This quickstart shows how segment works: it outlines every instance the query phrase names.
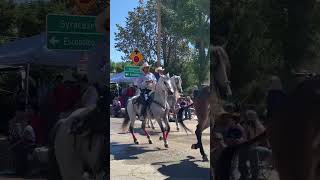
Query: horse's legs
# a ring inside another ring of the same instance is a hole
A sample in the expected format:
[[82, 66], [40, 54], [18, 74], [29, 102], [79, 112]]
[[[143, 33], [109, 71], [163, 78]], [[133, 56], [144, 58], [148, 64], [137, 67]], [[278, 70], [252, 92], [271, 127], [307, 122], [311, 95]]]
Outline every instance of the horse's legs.
[[[146, 130], [146, 121], [143, 121], [141, 127], [143, 131], [144, 131], [146, 136], [147, 136], [149, 143], [149, 144], [153, 144], [153, 143], [149, 134]], [[151, 119], [150, 120], [151, 122]]]
[[152, 119], [150, 119], [152, 129], [155, 130], [155, 129]]
[[175, 119], [177, 130], [177, 131], [181, 130], [179, 128], [178, 118], [176, 116]]
[[191, 148], [193, 149], [197, 149], [200, 148], [200, 152], [202, 156], [203, 160], [204, 161], [208, 161], [208, 158], [204, 151], [203, 145], [202, 142], [202, 129], [201, 129], [199, 124], [198, 124], [195, 132], [197, 139], [198, 143], [197, 141], [197, 144], [193, 144]]
[[179, 124], [176, 112], [176, 108], [173, 108], [172, 113], [173, 111], [173, 118], [174, 118], [176, 123], [176, 127], [177, 131], [181, 130], [179, 128]]
[[164, 119], [164, 120], [166, 127], [166, 132], [167, 130], [165, 137], [165, 139], [168, 139], [168, 135], [170, 131], [170, 126], [169, 122], [167, 118]]
[[[159, 125], [162, 132], [163, 137], [162, 135], [164, 141], [164, 145], [167, 149], [168, 147], [168, 142], [167, 141], [165, 128], [163, 126], [161, 119], [157, 119], [157, 121]], [[160, 141], [162, 139], [160, 135]]]
[[135, 135], [134, 134], [133, 126], [130, 125], [129, 130], [132, 135], [133, 139], [135, 144], [139, 144], [139, 143]]
[[147, 128], [150, 128], [150, 119], [145, 120], [147, 121], [146, 126], [147, 124]]

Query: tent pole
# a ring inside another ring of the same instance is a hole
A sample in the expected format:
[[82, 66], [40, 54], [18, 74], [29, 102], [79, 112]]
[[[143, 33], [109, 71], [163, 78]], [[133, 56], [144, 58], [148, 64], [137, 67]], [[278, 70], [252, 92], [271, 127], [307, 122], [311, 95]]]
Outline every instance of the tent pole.
[[30, 68], [30, 64], [27, 64], [27, 68], [26, 83], [26, 90], [25, 105], [26, 105], [25, 110], [27, 110], [27, 107], [29, 103], [28, 101], [30, 100], [28, 99], [29, 93], [29, 78]]

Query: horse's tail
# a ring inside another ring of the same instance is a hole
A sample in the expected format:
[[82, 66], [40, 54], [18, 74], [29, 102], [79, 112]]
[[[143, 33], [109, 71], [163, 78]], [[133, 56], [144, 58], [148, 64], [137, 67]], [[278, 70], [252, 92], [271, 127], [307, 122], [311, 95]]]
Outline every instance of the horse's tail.
[[229, 180], [232, 172], [232, 160], [233, 160], [236, 153], [241, 149], [246, 148], [267, 137], [267, 135], [266, 131], [264, 132], [258, 136], [250, 140], [237, 145], [231, 146], [228, 147], [223, 150], [221, 155], [217, 163], [217, 166], [215, 171], [216, 175], [219, 180]]
[[49, 140], [49, 146], [48, 155], [49, 161], [48, 166], [49, 164], [48, 180], [62, 180], [61, 174], [59, 168], [55, 153], [55, 148], [54, 148], [56, 133], [61, 124], [61, 121], [58, 121], [55, 125], [53, 129], [51, 130]]
[[124, 120], [122, 124], [122, 131], [125, 132], [128, 130], [128, 125], [130, 121], [130, 118], [126, 107], [125, 110]]

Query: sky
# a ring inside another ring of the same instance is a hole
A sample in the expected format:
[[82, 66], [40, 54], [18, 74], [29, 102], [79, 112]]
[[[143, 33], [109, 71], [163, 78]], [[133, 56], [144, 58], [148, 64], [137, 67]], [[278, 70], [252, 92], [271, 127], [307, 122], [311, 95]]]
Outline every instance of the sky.
[[116, 24], [118, 24], [124, 27], [126, 18], [128, 16], [128, 12], [133, 10], [134, 8], [138, 6], [139, 2], [138, 0], [110, 0], [110, 48], [110, 54], [111, 60], [117, 62], [121, 61], [121, 57], [123, 54], [115, 49], [114, 45], [115, 43], [114, 38], [115, 40], [115, 32], [117, 32]]

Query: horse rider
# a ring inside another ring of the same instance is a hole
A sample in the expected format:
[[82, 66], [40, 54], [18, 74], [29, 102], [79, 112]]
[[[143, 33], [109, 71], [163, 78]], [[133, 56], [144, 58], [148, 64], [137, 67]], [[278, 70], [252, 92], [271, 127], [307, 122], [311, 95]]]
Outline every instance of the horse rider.
[[161, 75], [164, 75], [164, 71], [165, 69], [160, 66], [155, 69], [155, 73], [154, 74], [157, 80], [158, 81]]
[[140, 88], [141, 92], [140, 96], [142, 97], [143, 101], [143, 105], [141, 114], [143, 115], [144, 117], [147, 109], [147, 107], [150, 103], [151, 102], [149, 97], [151, 93], [154, 89], [157, 82], [157, 80], [153, 73], [150, 72], [150, 65], [146, 62], [141, 66], [142, 76], [138, 82], [138, 87]]

